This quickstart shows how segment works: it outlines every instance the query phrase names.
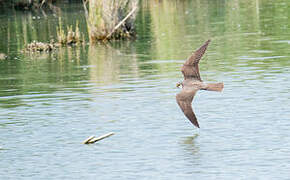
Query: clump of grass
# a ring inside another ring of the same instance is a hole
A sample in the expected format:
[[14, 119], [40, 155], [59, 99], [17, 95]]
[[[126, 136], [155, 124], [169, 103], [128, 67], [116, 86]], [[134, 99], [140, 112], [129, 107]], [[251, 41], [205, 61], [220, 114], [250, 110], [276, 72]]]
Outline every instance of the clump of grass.
[[60, 20], [59, 18], [59, 27], [57, 29], [57, 35], [58, 43], [61, 45], [78, 45], [85, 42], [83, 34], [80, 32], [78, 22], [76, 24], [74, 32], [73, 30], [73, 26], [67, 26], [67, 35], [65, 32], [62, 28], [61, 18]]
[[57, 35], [58, 43], [61, 44], [65, 44], [66, 42], [66, 38], [64, 30], [62, 29], [62, 25], [61, 18], [59, 18], [59, 26], [57, 28]]
[[59, 25], [57, 28], [57, 41], [55, 44], [54, 40], [51, 40], [50, 43], [46, 43], [34, 41], [26, 46], [24, 50], [24, 52], [49, 52], [61, 46], [66, 46], [79, 45], [84, 44], [85, 40], [84, 35], [80, 32], [78, 23], [77, 21], [74, 30], [72, 24], [71, 26], [67, 26], [67, 30], [66, 32], [64, 31], [61, 19], [60, 17], [59, 21]]
[[[84, 1], [84, 5], [90, 40], [90, 42], [101, 41], [113, 39], [121, 39], [126, 38], [135, 37], [136, 33], [135, 28], [135, 23], [137, 12], [138, 4], [138, 0], [117, 0], [119, 1], [113, 0], [89, 0]], [[89, 7], [87, 10], [87, 3]]]

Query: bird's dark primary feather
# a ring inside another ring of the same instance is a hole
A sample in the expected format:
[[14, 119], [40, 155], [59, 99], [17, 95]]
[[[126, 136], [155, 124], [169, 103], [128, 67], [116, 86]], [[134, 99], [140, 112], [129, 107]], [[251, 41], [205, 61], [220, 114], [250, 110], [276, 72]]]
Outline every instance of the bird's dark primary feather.
[[190, 120], [192, 124], [199, 128], [199, 124], [195, 115], [193, 111], [192, 106], [191, 104], [193, 99], [196, 92], [197, 91], [187, 92], [183, 89], [181, 92], [176, 95], [176, 99], [179, 106], [183, 112], [186, 117]]
[[181, 71], [182, 71], [185, 80], [188, 79], [194, 79], [200, 81], [202, 81], [200, 76], [198, 64], [200, 60], [205, 52], [207, 48], [209, 43], [210, 43], [210, 40], [208, 40], [188, 58], [182, 67]]

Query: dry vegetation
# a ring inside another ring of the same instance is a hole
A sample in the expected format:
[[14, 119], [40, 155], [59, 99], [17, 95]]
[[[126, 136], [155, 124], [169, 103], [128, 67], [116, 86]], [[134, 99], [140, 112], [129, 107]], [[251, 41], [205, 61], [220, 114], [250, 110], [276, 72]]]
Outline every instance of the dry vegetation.
[[[119, 39], [135, 37], [135, 27], [134, 25], [136, 17], [138, 4], [138, 0], [91, 0], [87, 1], [82, 1], [85, 9], [87, 25], [88, 25], [88, 31], [90, 42], [103, 41], [114, 39]], [[61, 46], [67, 46], [85, 44], [84, 35], [80, 32], [79, 27], [77, 21], [75, 27], [71, 26], [66, 26], [66, 32], [64, 29], [61, 18], [59, 18], [59, 25], [57, 28], [57, 41], [51, 40], [51, 43], [46, 43], [33, 41], [32, 43], [26, 45], [24, 52], [49, 52]], [[28, 2], [32, 2], [37, 3], [40, 7], [47, 3], [52, 3], [52, 0], [32, 0]], [[87, 5], [90, 8], [87, 11]]]
[[63, 29], [61, 21], [61, 19], [59, 19], [59, 27], [57, 29], [57, 33], [58, 43], [61, 45], [78, 45], [85, 42], [84, 37], [84, 35], [80, 32], [78, 24], [78, 22], [77, 22], [75, 27], [75, 31], [73, 31], [73, 26], [67, 26], [67, 35]]
[[131, 37], [135, 37], [135, 29], [134, 25], [136, 17], [137, 12], [138, 0], [117, 0], [119, 1], [111, 0], [89, 0], [88, 5], [89, 3], [89, 11], [86, 10], [86, 2], [84, 2], [84, 6], [86, 11], [88, 28], [89, 32], [90, 41], [93, 42], [100, 40], [118, 39]]
[[57, 28], [57, 42], [56, 42], [53, 40], [50, 41], [50, 43], [46, 43], [33, 41], [32, 43], [27, 44], [24, 50], [26, 52], [49, 52], [61, 46], [69, 46], [80, 45], [84, 45], [85, 41], [84, 39], [84, 35], [79, 31], [78, 22], [76, 24], [74, 32], [73, 30], [73, 26], [67, 26], [67, 34], [63, 29], [63, 27], [61, 21], [61, 17], [59, 20], [59, 25]]

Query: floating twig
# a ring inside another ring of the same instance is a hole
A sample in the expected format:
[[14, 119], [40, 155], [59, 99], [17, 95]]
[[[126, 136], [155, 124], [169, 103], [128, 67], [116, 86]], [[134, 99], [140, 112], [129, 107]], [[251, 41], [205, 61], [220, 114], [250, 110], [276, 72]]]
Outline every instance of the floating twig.
[[83, 140], [83, 144], [91, 144], [101, 140], [110, 136], [114, 135], [114, 133], [112, 132], [105, 134], [96, 138], [95, 136], [91, 136], [84, 141]]
[[84, 143], [82, 144], [89, 144], [90, 140], [93, 140], [91, 139], [95, 138], [95, 136], [91, 136], [82, 142]]

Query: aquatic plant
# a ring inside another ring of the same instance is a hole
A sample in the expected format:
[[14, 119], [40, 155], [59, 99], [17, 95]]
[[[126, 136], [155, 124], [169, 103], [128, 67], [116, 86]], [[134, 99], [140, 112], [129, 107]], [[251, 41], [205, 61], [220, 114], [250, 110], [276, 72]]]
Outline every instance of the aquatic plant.
[[[86, 14], [86, 18], [88, 27], [88, 33], [90, 38], [90, 42], [94, 42], [100, 40], [119, 39], [123, 38], [134, 37], [136, 32], [134, 25], [136, 17], [138, 4], [138, 0], [121, 0], [117, 1], [113, 0], [91, 0], [87, 1], [83, 1]], [[87, 10], [87, 2], [90, 9]]]
[[76, 23], [75, 30], [73, 30], [73, 26], [67, 26], [67, 34], [64, 30], [62, 24], [61, 18], [59, 18], [59, 25], [57, 28], [57, 41], [56, 43], [53, 39], [48, 43], [34, 41], [31, 43], [27, 44], [24, 50], [24, 52], [49, 52], [61, 46], [67, 46], [83, 44], [85, 42], [84, 37], [80, 31], [78, 26], [78, 22]]
[[66, 42], [66, 36], [64, 31], [62, 27], [62, 22], [60, 17], [59, 20], [59, 26], [57, 28], [57, 35], [58, 43], [63, 44], [67, 43]]
[[59, 25], [57, 29], [57, 35], [58, 43], [61, 45], [65, 45], [82, 44], [80, 43], [85, 42], [84, 39], [84, 37], [80, 31], [78, 25], [79, 27], [79, 23], [77, 22], [75, 27], [75, 31], [73, 31], [73, 26], [67, 26], [67, 35], [65, 32], [62, 27], [61, 17], [60, 19], [59, 17]]

